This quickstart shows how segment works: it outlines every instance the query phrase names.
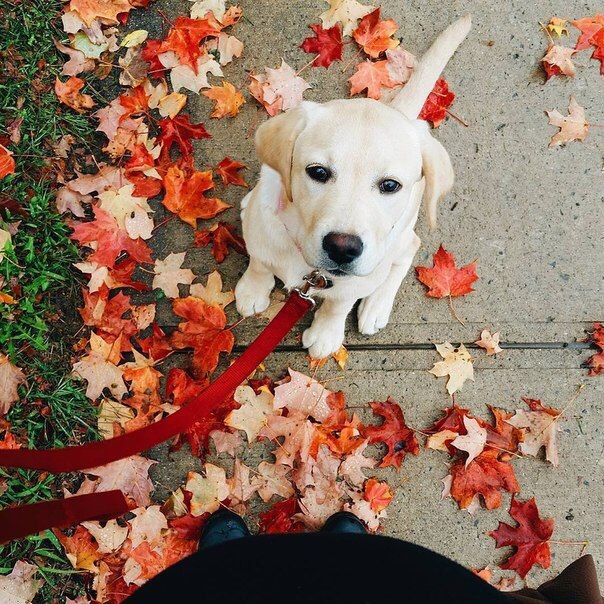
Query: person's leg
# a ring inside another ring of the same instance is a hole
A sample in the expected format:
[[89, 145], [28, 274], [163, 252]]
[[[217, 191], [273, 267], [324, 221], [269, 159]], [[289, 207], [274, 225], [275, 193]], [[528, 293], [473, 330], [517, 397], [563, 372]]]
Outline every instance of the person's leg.
[[234, 540], [207, 548], [168, 569], [145, 585], [128, 600], [127, 604], [163, 604], [167, 601], [236, 603], [245, 602], [302, 604], [328, 602], [344, 602], [348, 604], [396, 603], [449, 604], [510, 604], [510, 600], [474, 574], [442, 556], [420, 547], [391, 538], [364, 534], [349, 534], [322, 532], [313, 534], [285, 535], [266, 535]]

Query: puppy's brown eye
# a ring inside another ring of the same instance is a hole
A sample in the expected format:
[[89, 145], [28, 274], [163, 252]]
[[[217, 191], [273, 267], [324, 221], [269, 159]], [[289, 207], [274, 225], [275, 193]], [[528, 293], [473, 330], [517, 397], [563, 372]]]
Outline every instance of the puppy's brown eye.
[[399, 182], [392, 179], [385, 179], [379, 183], [379, 188], [382, 193], [394, 193], [400, 190], [402, 186]]
[[331, 172], [329, 169], [319, 165], [311, 165], [306, 167], [306, 172], [310, 178], [316, 181], [324, 183], [331, 177]]

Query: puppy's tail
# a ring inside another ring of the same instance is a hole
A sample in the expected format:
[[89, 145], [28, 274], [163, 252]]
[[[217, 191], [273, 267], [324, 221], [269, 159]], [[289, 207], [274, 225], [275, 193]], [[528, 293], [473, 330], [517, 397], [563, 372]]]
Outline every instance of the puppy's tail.
[[426, 100], [443, 70], [453, 54], [469, 33], [472, 22], [471, 15], [467, 15], [452, 24], [442, 32], [421, 59], [415, 68], [412, 77], [390, 104], [411, 119], [416, 119], [421, 111]]

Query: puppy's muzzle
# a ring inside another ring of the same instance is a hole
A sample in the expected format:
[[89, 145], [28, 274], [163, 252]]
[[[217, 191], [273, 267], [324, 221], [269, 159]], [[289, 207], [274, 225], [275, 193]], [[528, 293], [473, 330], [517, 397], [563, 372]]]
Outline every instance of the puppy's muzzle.
[[322, 246], [328, 257], [339, 266], [351, 263], [355, 260], [362, 254], [364, 246], [363, 242], [359, 236], [350, 234], [330, 232], [323, 239]]

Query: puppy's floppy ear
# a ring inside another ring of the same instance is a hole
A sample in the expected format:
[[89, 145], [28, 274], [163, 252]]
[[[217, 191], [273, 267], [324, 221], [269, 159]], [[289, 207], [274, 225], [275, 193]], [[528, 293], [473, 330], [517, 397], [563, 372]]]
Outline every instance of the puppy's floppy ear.
[[425, 179], [425, 187], [423, 201], [425, 207], [429, 225], [431, 229], [436, 228], [437, 216], [437, 203], [452, 189], [454, 182], [454, 172], [449, 155], [441, 143], [430, 134], [427, 122], [417, 120], [416, 124], [421, 150], [423, 175]]
[[276, 170], [280, 174], [287, 198], [291, 202], [291, 174], [295, 144], [297, 138], [307, 125], [309, 112], [318, 104], [305, 101], [299, 105], [282, 114], [271, 118], [260, 126], [256, 131], [255, 142], [257, 154], [261, 162]]

